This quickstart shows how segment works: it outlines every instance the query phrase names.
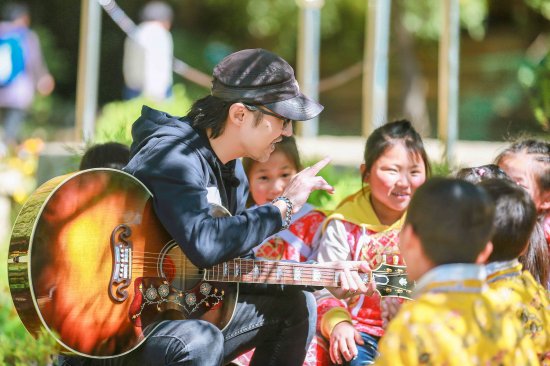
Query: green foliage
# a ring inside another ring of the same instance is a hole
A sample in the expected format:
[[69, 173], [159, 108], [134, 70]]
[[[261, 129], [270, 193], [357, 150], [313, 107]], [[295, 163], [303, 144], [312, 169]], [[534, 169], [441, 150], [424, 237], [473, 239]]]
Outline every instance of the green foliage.
[[[329, 165], [320, 171], [319, 175], [335, 188], [334, 195], [320, 190], [312, 192], [309, 198], [308, 202], [316, 207], [326, 209], [334, 209], [336, 205], [349, 195], [358, 191], [361, 187], [361, 179], [359, 171], [354, 168]], [[314, 163], [318, 161], [313, 161], [311, 162], [306, 162], [306, 166]]]
[[[400, 4], [403, 8], [402, 22], [406, 29], [422, 39], [438, 40], [442, 27], [442, 13], [444, 1], [438, 0], [412, 1], [405, 0], [401, 0]], [[460, 10], [460, 22], [462, 27], [466, 29], [471, 37], [478, 40], [482, 39], [485, 35], [485, 29], [484, 22], [488, 14], [488, 0], [462, 0], [459, 2]]]
[[534, 116], [537, 121], [545, 131], [550, 130], [550, 52], [547, 52], [544, 58], [538, 63], [533, 61], [527, 60], [520, 66], [518, 73], [518, 79], [520, 83], [527, 91]]
[[51, 364], [51, 355], [55, 353], [55, 340], [49, 335], [44, 333], [37, 339], [33, 338], [26, 330], [18, 317], [9, 294], [7, 280], [5, 276], [7, 272], [6, 264], [7, 262], [7, 243], [0, 243], [0, 248], [3, 252], [0, 256], [0, 294], [0, 365], [9, 365], [20, 366], [35, 365], [39, 366]]
[[445, 177], [450, 175], [452, 171], [451, 167], [448, 162], [432, 162], [432, 177], [440, 176]]
[[97, 126], [96, 137], [94, 143], [102, 143], [112, 141], [119, 142], [128, 145], [132, 143], [131, 130], [132, 124], [140, 115], [142, 106], [146, 105], [152, 108], [158, 109], [171, 114], [181, 116], [190, 108], [192, 101], [187, 95], [185, 87], [181, 84], [178, 84], [173, 87], [173, 97], [167, 101], [161, 102], [156, 102], [142, 98], [138, 98], [126, 101], [118, 101], [109, 103], [104, 106], [97, 121]]
[[525, 0], [526, 4], [542, 15], [546, 18], [550, 20], [550, 0]]

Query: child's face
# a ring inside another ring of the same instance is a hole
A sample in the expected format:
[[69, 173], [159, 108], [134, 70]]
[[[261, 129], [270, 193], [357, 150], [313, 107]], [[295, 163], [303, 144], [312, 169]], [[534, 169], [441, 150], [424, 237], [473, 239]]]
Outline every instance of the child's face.
[[366, 178], [366, 182], [370, 185], [371, 191], [371, 198], [374, 209], [382, 223], [384, 217], [391, 218], [390, 221], [396, 220], [402, 215], [409, 205], [412, 196], [416, 189], [426, 180], [426, 173], [424, 163], [420, 155], [411, 153], [402, 143], [398, 143], [389, 148], [376, 160]]
[[543, 194], [540, 190], [537, 180], [536, 172], [537, 170], [536, 162], [534, 162], [528, 154], [522, 153], [516, 153], [514, 154], [510, 154], [504, 157], [499, 163], [499, 167], [507, 173], [513, 181], [514, 181], [519, 185], [527, 190], [532, 198], [538, 210], [540, 210], [544, 200]]
[[251, 167], [250, 171], [248, 175], [250, 187], [250, 192], [255, 203], [259, 205], [269, 202], [281, 195], [292, 177], [297, 173], [297, 169], [290, 159], [282, 151], [275, 151], [266, 162], [254, 162]]

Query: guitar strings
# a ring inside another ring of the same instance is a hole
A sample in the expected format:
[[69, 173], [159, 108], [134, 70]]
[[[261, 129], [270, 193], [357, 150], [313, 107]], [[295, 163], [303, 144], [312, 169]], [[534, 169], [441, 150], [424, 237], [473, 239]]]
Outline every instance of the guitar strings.
[[[255, 259], [243, 258], [236, 258], [225, 262], [229, 266], [235, 264], [239, 264], [239, 266], [251, 266], [253, 267], [257, 265], [264, 266], [265, 262], [269, 264], [266, 266], [280, 266], [291, 267], [296, 266], [305, 269], [335, 270], [342, 270], [331, 266], [325, 266], [321, 263], [312, 264], [296, 262], [297, 263]], [[151, 264], [155, 265], [160, 262], [159, 253], [154, 256], [132, 256], [132, 263], [138, 263]], [[169, 262], [180, 262], [183, 260], [187, 261], [191, 265], [193, 264], [182, 254], [181, 256], [175, 257], [171, 255], [166, 257]], [[217, 266], [223, 266], [223, 264], [217, 264], [208, 270], [213, 270]], [[381, 271], [375, 273], [379, 273], [389, 274], [388, 273]], [[406, 267], [401, 265], [397, 267]]]
[[[334, 275], [335, 272], [341, 271], [343, 270], [331, 267], [325, 267], [323, 268], [315, 266], [316, 267], [301, 267], [301, 273], [312, 273], [316, 272], [322, 274], [327, 274]], [[141, 262], [133, 262], [131, 266], [145, 269], [158, 269], [161, 263], [155, 262], [149, 262], [145, 263]], [[370, 273], [383, 276], [394, 277], [404, 276], [407, 273], [389, 273], [382, 271], [373, 270]], [[250, 272], [255, 272], [254, 266], [250, 267], [245, 265], [239, 265], [239, 272], [249, 273]], [[163, 268], [167, 271], [182, 269], [186, 265], [180, 266], [171, 263]], [[204, 271], [208, 271], [211, 275], [216, 276], [213, 272], [222, 273], [223, 269], [200, 269], [196, 268], [190, 268], [190, 270], [196, 269]], [[266, 273], [272, 272], [277, 269], [277, 265], [271, 268], [265, 267], [258, 270], [261, 273], [268, 272]], [[285, 264], [282, 266], [288, 270], [292, 270], [295, 266]], [[361, 274], [368, 275], [369, 273], [360, 272]], [[186, 271], [183, 273], [191, 273], [193, 272]], [[228, 267], [232, 267], [230, 264]], [[231, 271], [233, 268], [229, 268]], [[352, 272], [356, 272], [353, 269]]]

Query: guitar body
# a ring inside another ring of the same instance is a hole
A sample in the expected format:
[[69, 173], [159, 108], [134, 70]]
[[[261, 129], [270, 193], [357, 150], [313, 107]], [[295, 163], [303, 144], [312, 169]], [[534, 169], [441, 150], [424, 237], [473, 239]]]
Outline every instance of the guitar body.
[[167, 319], [202, 318], [224, 328], [230, 320], [237, 300], [238, 285], [233, 283], [204, 282], [201, 271], [188, 260], [154, 215], [151, 193], [137, 179], [123, 172], [109, 169], [92, 169], [55, 178], [45, 183], [34, 192], [22, 209], [15, 223], [10, 242], [8, 261], [8, 278], [13, 301], [18, 313], [26, 328], [33, 334], [44, 328], [54, 336], [64, 351], [96, 358], [107, 358], [125, 354], [139, 346], [146, 338], [145, 328], [152, 330], [156, 321]]

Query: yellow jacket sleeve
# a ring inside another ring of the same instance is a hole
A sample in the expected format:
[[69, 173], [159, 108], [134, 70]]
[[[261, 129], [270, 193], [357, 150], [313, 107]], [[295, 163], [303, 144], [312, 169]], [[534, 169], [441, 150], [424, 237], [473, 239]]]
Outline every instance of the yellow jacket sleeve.
[[340, 307], [334, 307], [326, 312], [323, 316], [321, 322], [320, 326], [322, 334], [325, 338], [329, 339], [332, 331], [337, 324], [341, 322], [346, 321], [351, 323], [352, 318], [348, 311], [344, 308]]

